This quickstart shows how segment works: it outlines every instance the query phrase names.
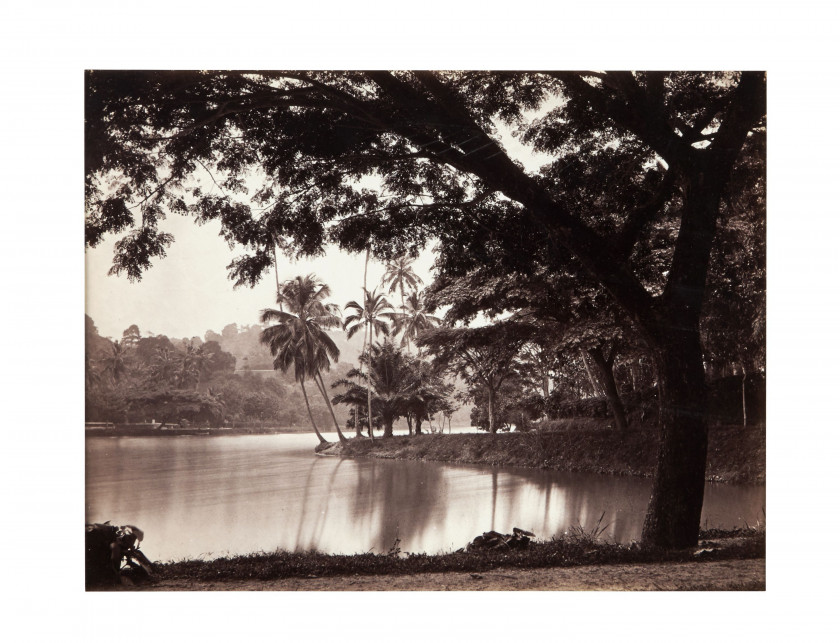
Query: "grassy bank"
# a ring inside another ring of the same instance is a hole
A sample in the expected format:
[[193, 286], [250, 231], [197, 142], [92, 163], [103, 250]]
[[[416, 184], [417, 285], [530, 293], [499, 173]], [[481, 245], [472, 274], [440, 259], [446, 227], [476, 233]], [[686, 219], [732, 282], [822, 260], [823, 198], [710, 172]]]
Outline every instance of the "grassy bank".
[[[654, 472], [657, 450], [657, 433], [653, 430], [634, 430], [618, 433], [605, 422], [587, 420], [582, 422], [570, 421], [556, 430], [525, 433], [475, 434], [433, 434], [374, 439], [353, 439], [344, 445], [334, 444], [318, 449], [322, 454], [352, 457], [372, 457], [413, 460], [430, 460], [454, 463], [541, 468], [566, 471], [650, 477]], [[765, 483], [765, 432], [763, 427], [722, 426], [710, 428], [707, 473], [707, 479], [720, 482]]]
[[[157, 565], [152, 584], [176, 581], [207, 582], [269, 581], [288, 578], [325, 578], [345, 576], [392, 576], [455, 572], [476, 574], [498, 569], [528, 569], [584, 566], [665, 563], [700, 563], [708, 561], [735, 560], [765, 558], [765, 531], [742, 529], [728, 532], [703, 532], [698, 549], [667, 551], [640, 548], [638, 544], [624, 545], [603, 543], [584, 532], [573, 533], [561, 539], [542, 543], [534, 543], [522, 550], [505, 549], [460, 551], [446, 554], [378, 555], [374, 554], [338, 555], [281, 552], [224, 558], [208, 561], [184, 561]], [[101, 586], [88, 589], [107, 589]]]

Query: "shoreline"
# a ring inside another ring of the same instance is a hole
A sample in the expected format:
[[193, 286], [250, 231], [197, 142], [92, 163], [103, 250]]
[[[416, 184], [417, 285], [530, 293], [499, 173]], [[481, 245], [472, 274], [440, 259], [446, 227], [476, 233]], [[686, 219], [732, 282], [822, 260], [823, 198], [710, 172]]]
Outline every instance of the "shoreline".
[[97, 428], [85, 428], [85, 437], [170, 437], [193, 436], [222, 436], [245, 435], [305, 434], [311, 433], [311, 429], [307, 430], [303, 429], [269, 428], [264, 429], [248, 427], [239, 428], [231, 427], [189, 428], [167, 428], [159, 429], [152, 426], [147, 427], [103, 429]]
[[[520, 467], [524, 468], [649, 478], [653, 476], [658, 446], [657, 431], [648, 428], [620, 433], [603, 426], [576, 428], [572, 425], [567, 429], [547, 432], [451, 434], [428, 433], [417, 436], [399, 435], [388, 438], [351, 438], [344, 444], [334, 442], [316, 447], [315, 452], [321, 456], [358, 457], [445, 462], [455, 464]], [[762, 485], [766, 483], [766, 435], [763, 426], [730, 426], [710, 427], [706, 477], [707, 482]]]
[[463, 549], [447, 554], [377, 554], [331, 555], [314, 552], [302, 553], [279, 552], [216, 559], [208, 561], [194, 560], [156, 564], [152, 580], [143, 583], [112, 586], [87, 586], [88, 591], [156, 591], [319, 590], [331, 591], [458, 590], [565, 590], [588, 589], [629, 590], [765, 590], [765, 533], [763, 529], [738, 529], [725, 532], [710, 530], [702, 533], [697, 547], [675, 551], [644, 548], [635, 543], [624, 545], [606, 543], [583, 532], [544, 542], [535, 542], [524, 548]]
[[[551, 541], [533, 542], [525, 549], [460, 550], [442, 554], [371, 554], [337, 555], [278, 551], [207, 560], [187, 560], [157, 564], [152, 583], [137, 586], [87, 587], [91, 590], [197, 590], [201, 591], [264, 590], [388, 591], [399, 590], [564, 590], [585, 589], [628, 590], [764, 590], [765, 528], [749, 527], [726, 531], [715, 529], [703, 531], [697, 547], [675, 552], [643, 548], [638, 543], [620, 544], [605, 542], [581, 530]], [[423, 460], [486, 466], [504, 466], [616, 475], [651, 477], [656, 458], [657, 434], [649, 429], [619, 433], [602, 426], [588, 426], [549, 432], [397, 435], [391, 438], [352, 438], [344, 444], [334, 442], [314, 448], [318, 456]], [[730, 426], [710, 428], [707, 478], [716, 482], [765, 485], [765, 428]]]

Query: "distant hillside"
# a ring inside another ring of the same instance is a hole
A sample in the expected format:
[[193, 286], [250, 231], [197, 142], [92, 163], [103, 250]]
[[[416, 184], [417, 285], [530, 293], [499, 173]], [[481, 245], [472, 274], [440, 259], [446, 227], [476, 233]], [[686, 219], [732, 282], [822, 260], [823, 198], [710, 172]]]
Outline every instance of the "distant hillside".
[[[237, 360], [237, 369], [268, 370], [273, 368], [271, 353], [259, 340], [260, 334], [265, 326], [256, 324], [252, 325], [238, 326], [234, 324], [229, 324], [223, 328], [221, 334], [208, 330], [205, 334], [205, 341], [218, 341], [223, 350], [234, 355]], [[358, 333], [349, 341], [341, 330], [328, 331], [340, 352], [340, 362], [352, 364], [356, 363], [361, 352], [363, 343], [363, 334]]]
[[[237, 359], [236, 366], [238, 373], [245, 370], [262, 371], [261, 375], [268, 375], [273, 368], [272, 357], [266, 346], [260, 343], [259, 336], [264, 326], [260, 325], [237, 326], [236, 324], [230, 324], [223, 329], [221, 335], [209, 330], [205, 335], [205, 341], [218, 341], [223, 350], [234, 355]], [[332, 364], [330, 371], [324, 375], [328, 386], [337, 379], [342, 378], [350, 368], [358, 364], [358, 360], [363, 348], [364, 334], [359, 332], [348, 340], [345, 333], [339, 330], [328, 331], [340, 352], [339, 364]], [[458, 409], [452, 419], [452, 426], [469, 426], [472, 404], [467, 404]], [[294, 383], [291, 374], [278, 373], [276, 377], [288, 384]], [[458, 390], [465, 389], [464, 384], [452, 379]]]
[[[198, 347], [204, 342], [218, 342], [221, 351], [228, 353], [230, 376], [240, 376], [257, 375], [261, 381], [269, 380], [289, 389], [285, 397], [298, 395], [297, 386], [292, 373], [274, 372], [272, 357], [268, 348], [259, 341], [260, 334], [264, 327], [258, 324], [241, 326], [232, 323], [224, 327], [220, 333], [208, 329], [203, 338], [170, 338], [160, 335], [140, 338], [136, 354], [137, 358], [150, 364], [156, 349], [168, 349], [176, 354], [183, 353], [185, 343]], [[328, 331], [340, 352], [339, 362], [332, 364], [329, 371], [324, 373], [324, 379], [329, 389], [336, 380], [343, 378], [350, 369], [357, 366], [364, 342], [364, 333], [358, 332], [349, 341], [342, 330]], [[85, 315], [86, 351], [93, 367], [101, 369], [102, 360], [112, 353], [112, 341], [100, 336], [93, 320]], [[469, 426], [472, 404], [467, 404], [458, 409], [452, 419], [452, 426]], [[88, 413], [90, 421], [112, 418], [100, 409]], [[254, 393], [264, 385], [246, 386], [242, 394]], [[227, 385], [220, 380], [212, 384], [215, 390], [222, 391]], [[319, 408], [322, 404], [316, 396], [312, 400], [313, 408]], [[465, 389], [464, 384], [453, 378], [457, 390]], [[227, 403], [232, 410], [239, 402], [231, 398]], [[276, 397], [270, 384], [266, 382], [267, 392]], [[289, 398], [288, 402], [299, 407], [298, 400]], [[100, 395], [93, 401], [101, 403], [104, 398]], [[210, 381], [206, 379], [202, 385], [209, 385]], [[230, 356], [235, 357], [235, 364], [230, 360]], [[346, 410], [342, 410], [339, 415], [344, 416]], [[136, 329], [138, 338], [142, 331]], [[228, 398], [234, 393], [226, 392]]]

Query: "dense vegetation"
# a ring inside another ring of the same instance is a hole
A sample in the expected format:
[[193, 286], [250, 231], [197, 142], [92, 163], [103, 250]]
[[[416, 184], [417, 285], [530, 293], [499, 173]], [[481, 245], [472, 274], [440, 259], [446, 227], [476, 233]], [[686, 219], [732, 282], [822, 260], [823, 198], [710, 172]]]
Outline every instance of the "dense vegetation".
[[[660, 441], [652, 495], [642, 540], [656, 546], [685, 547], [697, 542], [708, 448], [710, 380], [726, 375], [741, 374], [743, 423], [747, 424], [747, 378], [764, 369], [765, 76], [758, 72], [376, 72], [90, 72], [86, 84], [86, 242], [95, 246], [108, 234], [118, 234], [112, 271], [138, 280], [173, 240], [157, 223], [172, 212], [220, 222], [225, 239], [246, 251], [227, 267], [235, 284], [253, 285], [277, 262], [277, 250], [294, 256], [320, 254], [328, 243], [387, 260], [413, 255], [431, 239], [439, 240], [435, 277], [422, 303], [428, 315], [444, 309], [442, 324], [433, 322], [411, 341], [431, 356], [430, 373], [448, 369], [467, 382], [466, 396], [486, 410], [486, 428], [495, 433], [505, 412], [516, 416], [518, 427], [592, 395], [606, 399], [617, 431], [655, 415]], [[376, 380], [374, 338], [398, 314], [409, 315], [403, 288], [399, 311], [367, 288], [363, 302], [350, 302], [349, 328], [364, 328], [366, 359], [356, 376], [366, 392], [366, 404], [352, 395], [357, 436], [364, 411], [375, 423], [374, 404], [386, 431], [393, 386]], [[309, 339], [290, 348], [302, 361], [298, 382], [317, 381], [325, 362]], [[212, 174], [214, 187], [206, 193], [195, 179], [198, 172]], [[277, 346], [274, 365], [289, 367]], [[480, 314], [494, 321], [488, 326], [472, 324]], [[530, 153], [518, 158], [511, 138]]]
[[[199, 338], [171, 339], [162, 335], [142, 337], [138, 328], [132, 324], [119, 341], [100, 337], [92, 318], [86, 316], [86, 421], [93, 422], [138, 423], [155, 421], [196, 426], [272, 426], [305, 430], [308, 420], [304, 401], [292, 378], [263, 372], [248, 367], [249, 362], [271, 369], [271, 355], [259, 342], [260, 326], [253, 326], [237, 329], [236, 325], [226, 326], [221, 335], [208, 330], [203, 343]], [[330, 416], [323, 401], [314, 400], [312, 410], [318, 422], [326, 423]], [[331, 383], [338, 373], [327, 373], [327, 381]], [[236, 362], [245, 362], [245, 368], [236, 370]]]
[[[432, 434], [419, 437], [397, 436], [390, 440], [356, 440], [344, 445], [331, 445], [321, 449], [322, 454], [407, 460], [425, 460], [464, 464], [523, 467], [610, 475], [652, 477], [655, 469], [657, 449], [656, 430], [636, 430], [620, 433], [611, 428], [607, 420], [577, 418], [573, 419], [542, 422], [537, 430], [526, 433], [513, 432], [499, 435], [493, 439], [479, 434], [442, 435]], [[762, 484], [766, 481], [766, 454], [765, 433], [761, 427], [742, 427], [738, 425], [721, 425], [710, 428], [706, 479], [715, 482]]]

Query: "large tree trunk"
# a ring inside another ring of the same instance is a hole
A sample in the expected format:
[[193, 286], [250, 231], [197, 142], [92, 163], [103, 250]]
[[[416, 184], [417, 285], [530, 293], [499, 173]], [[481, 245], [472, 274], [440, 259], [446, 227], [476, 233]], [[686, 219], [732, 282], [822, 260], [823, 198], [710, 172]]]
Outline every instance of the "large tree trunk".
[[303, 394], [307, 411], [314, 430], [316, 434], [319, 439], [321, 444], [328, 442], [322, 435], [319, 431], [313, 417], [303, 382], [300, 382], [302, 392]]
[[384, 413], [382, 418], [383, 430], [383, 437], [393, 437], [393, 417], [389, 416], [385, 416]]
[[316, 373], [315, 376], [317, 385], [323, 397], [332, 417], [340, 442], [344, 443], [348, 440], [341, 431], [335, 415], [333, 407], [326, 391], [325, 385], [321, 376], [320, 373]]
[[601, 348], [594, 348], [587, 351], [597, 369], [598, 373], [600, 377], [598, 378], [612, 411], [616, 424], [616, 429], [621, 432], [626, 431], [627, 427], [626, 413], [618, 391], [614, 375], [612, 356], [608, 359], [604, 357]]
[[717, 158], [707, 158], [689, 169], [684, 197], [680, 229], [667, 285], [661, 297], [657, 324], [646, 329], [647, 340], [656, 357], [659, 374], [659, 395], [661, 407], [661, 436], [653, 489], [642, 534], [643, 544], [676, 549], [697, 545], [704, 491], [708, 436], [705, 380], [699, 326], [712, 245], [714, 240], [720, 197], [737, 149], [733, 148]]
[[697, 544], [704, 493], [707, 449], [706, 394], [699, 335], [689, 330], [675, 333], [665, 341], [657, 356], [662, 407], [659, 451], [653, 489], [643, 529], [642, 539], [644, 543], [667, 548], [686, 548]]

